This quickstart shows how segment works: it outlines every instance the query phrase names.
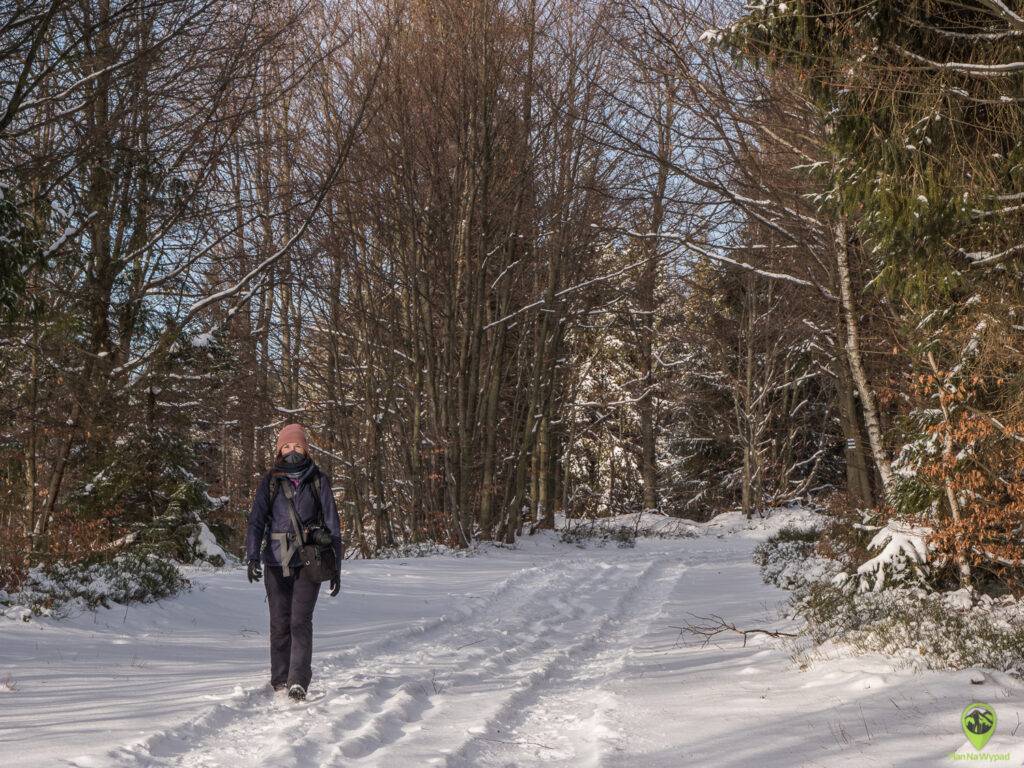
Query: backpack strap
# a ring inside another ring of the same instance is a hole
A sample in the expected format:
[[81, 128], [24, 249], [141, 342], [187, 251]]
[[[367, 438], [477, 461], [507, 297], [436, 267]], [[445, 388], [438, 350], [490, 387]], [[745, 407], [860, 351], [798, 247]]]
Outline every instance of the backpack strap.
[[280, 489], [280, 478], [275, 476], [271, 471], [268, 475], [269, 482], [268, 487], [268, 509], [271, 509], [277, 494]]
[[[267, 471], [268, 486], [267, 493], [268, 498], [267, 505], [267, 514], [272, 516], [273, 505], [277, 494], [280, 488], [280, 479], [274, 476], [272, 471]], [[271, 525], [268, 525], [264, 538], [269, 547]]]
[[315, 502], [317, 513], [317, 521], [321, 527], [325, 527], [325, 522], [322, 502], [321, 497], [321, 475], [318, 468], [313, 479], [313, 484], [315, 488]]

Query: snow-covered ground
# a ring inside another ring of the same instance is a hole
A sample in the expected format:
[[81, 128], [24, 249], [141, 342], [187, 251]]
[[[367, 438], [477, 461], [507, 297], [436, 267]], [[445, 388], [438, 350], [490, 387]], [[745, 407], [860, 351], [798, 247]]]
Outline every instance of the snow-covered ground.
[[947, 754], [970, 748], [959, 727], [960, 711], [973, 700], [994, 705], [1000, 723], [985, 752], [1013, 751], [1009, 765], [1022, 765], [1024, 686], [1013, 678], [988, 671], [918, 672], [891, 658], [847, 655], [834, 648], [803, 655], [804, 644], [783, 639], [722, 635], [711, 644], [677, 629], [697, 616], [718, 614], [742, 627], [797, 628], [778, 614], [787, 594], [762, 583], [751, 558], [752, 547], [774, 529], [807, 513], [787, 512], [748, 527], [737, 515], [722, 516], [707, 526], [683, 526], [699, 536], [642, 538], [634, 548], [571, 546], [548, 534], [528, 537], [515, 549], [491, 548], [471, 557], [443, 556], [346, 563], [338, 599], [322, 592], [315, 616], [314, 678], [307, 703], [274, 700], [268, 682], [267, 615], [263, 584], [249, 585], [242, 569], [190, 570], [194, 591], [160, 603], [101, 610], [61, 621], [0, 619], [0, 766], [185, 766], [207, 768], [249, 766], [605, 766], [621, 768], [957, 765]]

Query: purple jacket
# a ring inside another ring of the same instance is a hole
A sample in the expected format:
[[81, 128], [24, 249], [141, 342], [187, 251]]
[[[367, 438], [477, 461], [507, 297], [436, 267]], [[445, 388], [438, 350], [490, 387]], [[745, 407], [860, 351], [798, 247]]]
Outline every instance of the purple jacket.
[[[294, 532], [287, 506], [284, 484], [293, 482], [283, 475], [280, 479], [281, 485], [270, 508], [270, 483], [271, 473], [267, 472], [262, 479], [256, 493], [249, 518], [246, 542], [246, 560], [259, 560], [268, 565], [281, 565], [279, 551], [281, 543], [269, 534], [277, 532]], [[325, 527], [330, 531], [337, 561], [340, 567], [343, 551], [339, 519], [329, 477], [320, 472], [320, 496]], [[319, 470], [314, 464], [301, 478], [293, 499], [296, 513], [304, 527], [317, 519], [316, 489], [312, 479]], [[297, 551], [292, 557], [289, 566], [294, 567], [300, 563]]]

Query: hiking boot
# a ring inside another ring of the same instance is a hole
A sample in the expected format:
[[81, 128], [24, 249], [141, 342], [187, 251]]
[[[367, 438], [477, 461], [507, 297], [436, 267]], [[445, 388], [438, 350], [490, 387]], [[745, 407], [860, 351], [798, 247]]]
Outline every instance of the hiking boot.
[[306, 689], [300, 684], [295, 683], [288, 688], [288, 696], [292, 699], [298, 701], [305, 699], [306, 695]]

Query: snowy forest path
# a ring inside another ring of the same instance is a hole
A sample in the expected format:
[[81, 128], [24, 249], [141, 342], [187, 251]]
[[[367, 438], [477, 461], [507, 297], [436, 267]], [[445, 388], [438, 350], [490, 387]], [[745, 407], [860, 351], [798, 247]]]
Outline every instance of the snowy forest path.
[[[502, 765], [502, 748], [531, 740], [508, 736], [566, 701], [582, 705], [564, 715], [572, 719], [578, 709], [592, 716], [601, 704], [600, 681], [624, 667], [634, 640], [642, 638], [693, 559], [674, 546], [637, 550], [609, 546], [585, 551], [519, 571], [461, 616], [447, 617], [314, 662], [314, 680], [307, 703], [275, 702], [267, 690], [252, 694], [237, 706], [219, 705], [199, 719], [108, 754], [109, 761], [96, 765], [210, 768], [255, 764], [309, 768], [315, 766]], [[537, 746], [546, 761], [567, 748], [575, 763], [597, 764], [602, 744], [593, 738], [595, 724], [584, 717], [563, 732], [564, 747]]]
[[[121, 729], [100, 748], [75, 748], [79, 757], [45, 760], [29, 728], [46, 716], [37, 709], [0, 734], [0, 753], [16, 739], [38, 750], [25, 768], [60, 765], [78, 768], [234, 768], [251, 765], [296, 768], [638, 768], [678, 768], [686, 764], [727, 768], [861, 768], [865, 765], [933, 768], [966, 743], [957, 718], [967, 701], [992, 702], [1006, 727], [992, 739], [1024, 760], [1014, 723], [1024, 718], [1024, 684], [996, 670], [931, 671], [880, 653], [866, 654], [801, 638], [742, 637], [729, 631], [705, 641], [686, 626], [709, 623], [718, 615], [739, 627], [799, 631], [801, 622], [788, 616], [790, 594], [764, 583], [751, 555], [758, 541], [803, 513], [748, 523], [737, 517], [706, 525], [702, 535], [638, 539], [634, 547], [569, 547], [553, 535], [472, 556], [360, 561], [347, 567], [339, 608], [315, 616], [314, 677], [306, 703], [275, 699], [266, 684], [265, 637], [232, 639], [265, 615], [265, 606], [230, 573], [211, 573], [206, 588], [160, 607], [138, 608], [135, 629], [91, 632], [75, 626], [61, 650], [68, 655], [84, 641], [88, 668], [93, 670], [103, 640], [144, 662], [137, 667], [100, 666], [95, 674], [117, 673], [111, 685], [134, 694], [131, 703], [98, 690], [99, 711], [76, 720], [73, 705], [61, 721], [77, 733], [112, 722]], [[216, 674], [228, 652], [240, 655], [201, 695], [174, 701], [174, 683]], [[195, 630], [178, 627], [189, 614], [204, 620]], [[215, 613], [241, 603], [236, 614], [221, 619]], [[173, 624], [155, 622], [167, 613]]]

